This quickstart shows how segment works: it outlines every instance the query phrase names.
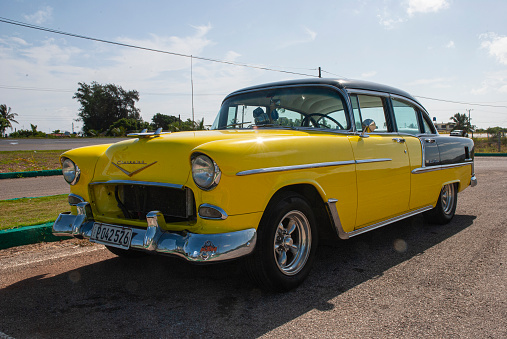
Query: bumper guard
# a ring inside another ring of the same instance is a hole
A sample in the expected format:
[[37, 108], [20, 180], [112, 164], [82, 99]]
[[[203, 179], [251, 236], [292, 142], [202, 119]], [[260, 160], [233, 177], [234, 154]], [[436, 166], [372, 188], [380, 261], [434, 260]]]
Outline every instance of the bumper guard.
[[[186, 232], [172, 232], [163, 230], [160, 226], [165, 226], [164, 216], [158, 211], [152, 211], [147, 214], [148, 227], [146, 229], [132, 228], [133, 232], [130, 248], [150, 252], [179, 256], [193, 262], [208, 262], [228, 260], [244, 256], [252, 252], [256, 243], [256, 230], [252, 228], [240, 231], [216, 234], [201, 234]], [[59, 236], [73, 236], [77, 238], [90, 238], [95, 223], [90, 206], [88, 202], [77, 203], [78, 214], [61, 213], [53, 225], [53, 234]]]

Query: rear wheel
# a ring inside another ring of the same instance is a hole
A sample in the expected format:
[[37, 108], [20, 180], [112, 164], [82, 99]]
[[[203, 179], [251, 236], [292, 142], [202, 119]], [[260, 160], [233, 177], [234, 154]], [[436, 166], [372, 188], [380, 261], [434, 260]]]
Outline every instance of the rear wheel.
[[105, 247], [112, 253], [120, 257], [125, 258], [137, 258], [142, 257], [147, 255], [145, 252], [128, 249], [130, 250], [127, 250], [123, 249], [106, 245]]
[[448, 184], [443, 187], [436, 205], [432, 210], [428, 211], [425, 215], [426, 218], [429, 222], [437, 224], [446, 224], [450, 222], [454, 216], [457, 204], [457, 184]]
[[288, 192], [281, 195], [269, 204], [259, 226], [256, 248], [253, 253], [247, 260], [248, 269], [252, 278], [261, 288], [272, 291], [286, 291], [297, 287], [307, 276], [311, 269], [317, 247], [317, 235], [315, 218], [312, 210], [307, 201], [300, 195], [292, 192]]

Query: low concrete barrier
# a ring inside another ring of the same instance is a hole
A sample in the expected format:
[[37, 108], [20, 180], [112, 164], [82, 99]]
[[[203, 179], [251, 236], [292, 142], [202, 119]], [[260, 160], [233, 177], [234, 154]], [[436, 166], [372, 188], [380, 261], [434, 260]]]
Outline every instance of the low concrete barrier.
[[52, 233], [52, 229], [53, 221], [45, 224], [33, 226], [25, 226], [23, 227], [5, 230], [0, 230], [0, 250], [8, 248], [13, 247], [31, 244], [41, 242], [51, 242], [63, 240], [72, 238], [68, 237], [54, 236]]
[[62, 170], [60, 169], [56, 169], [58, 170], [48, 170], [32, 171], [16, 172], [0, 173], [0, 179], [1, 179], [23, 178], [28, 177], [47, 176], [62, 175]]

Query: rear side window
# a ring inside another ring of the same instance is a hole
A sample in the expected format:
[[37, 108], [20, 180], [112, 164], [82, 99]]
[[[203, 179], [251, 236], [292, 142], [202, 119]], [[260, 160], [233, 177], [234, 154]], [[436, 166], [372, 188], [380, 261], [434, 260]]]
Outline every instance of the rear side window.
[[400, 133], [410, 134], [415, 135], [420, 133], [420, 132], [417, 114], [419, 112], [412, 106], [402, 101], [396, 99], [392, 99], [392, 103], [395, 120], [397, 131]]
[[425, 119], [425, 117], [424, 113], [422, 113], [422, 117], [423, 125], [424, 130], [423, 133], [428, 134], [434, 134], [434, 128], [431, 127], [430, 124], [432, 125], [432, 123], [427, 121], [427, 119]]

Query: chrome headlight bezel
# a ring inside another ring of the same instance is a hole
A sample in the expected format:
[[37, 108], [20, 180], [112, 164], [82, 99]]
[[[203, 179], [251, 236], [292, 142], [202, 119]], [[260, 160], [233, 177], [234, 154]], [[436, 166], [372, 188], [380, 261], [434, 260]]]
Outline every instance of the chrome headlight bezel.
[[62, 173], [64, 177], [65, 181], [71, 185], [74, 185], [79, 181], [80, 177], [80, 170], [79, 168], [71, 159], [67, 158], [62, 158]]
[[210, 190], [217, 186], [220, 181], [221, 175], [221, 171], [219, 167], [212, 158], [206, 155], [201, 153], [194, 153], [191, 158], [191, 163], [192, 175], [194, 182], [200, 189], [205, 190]]

